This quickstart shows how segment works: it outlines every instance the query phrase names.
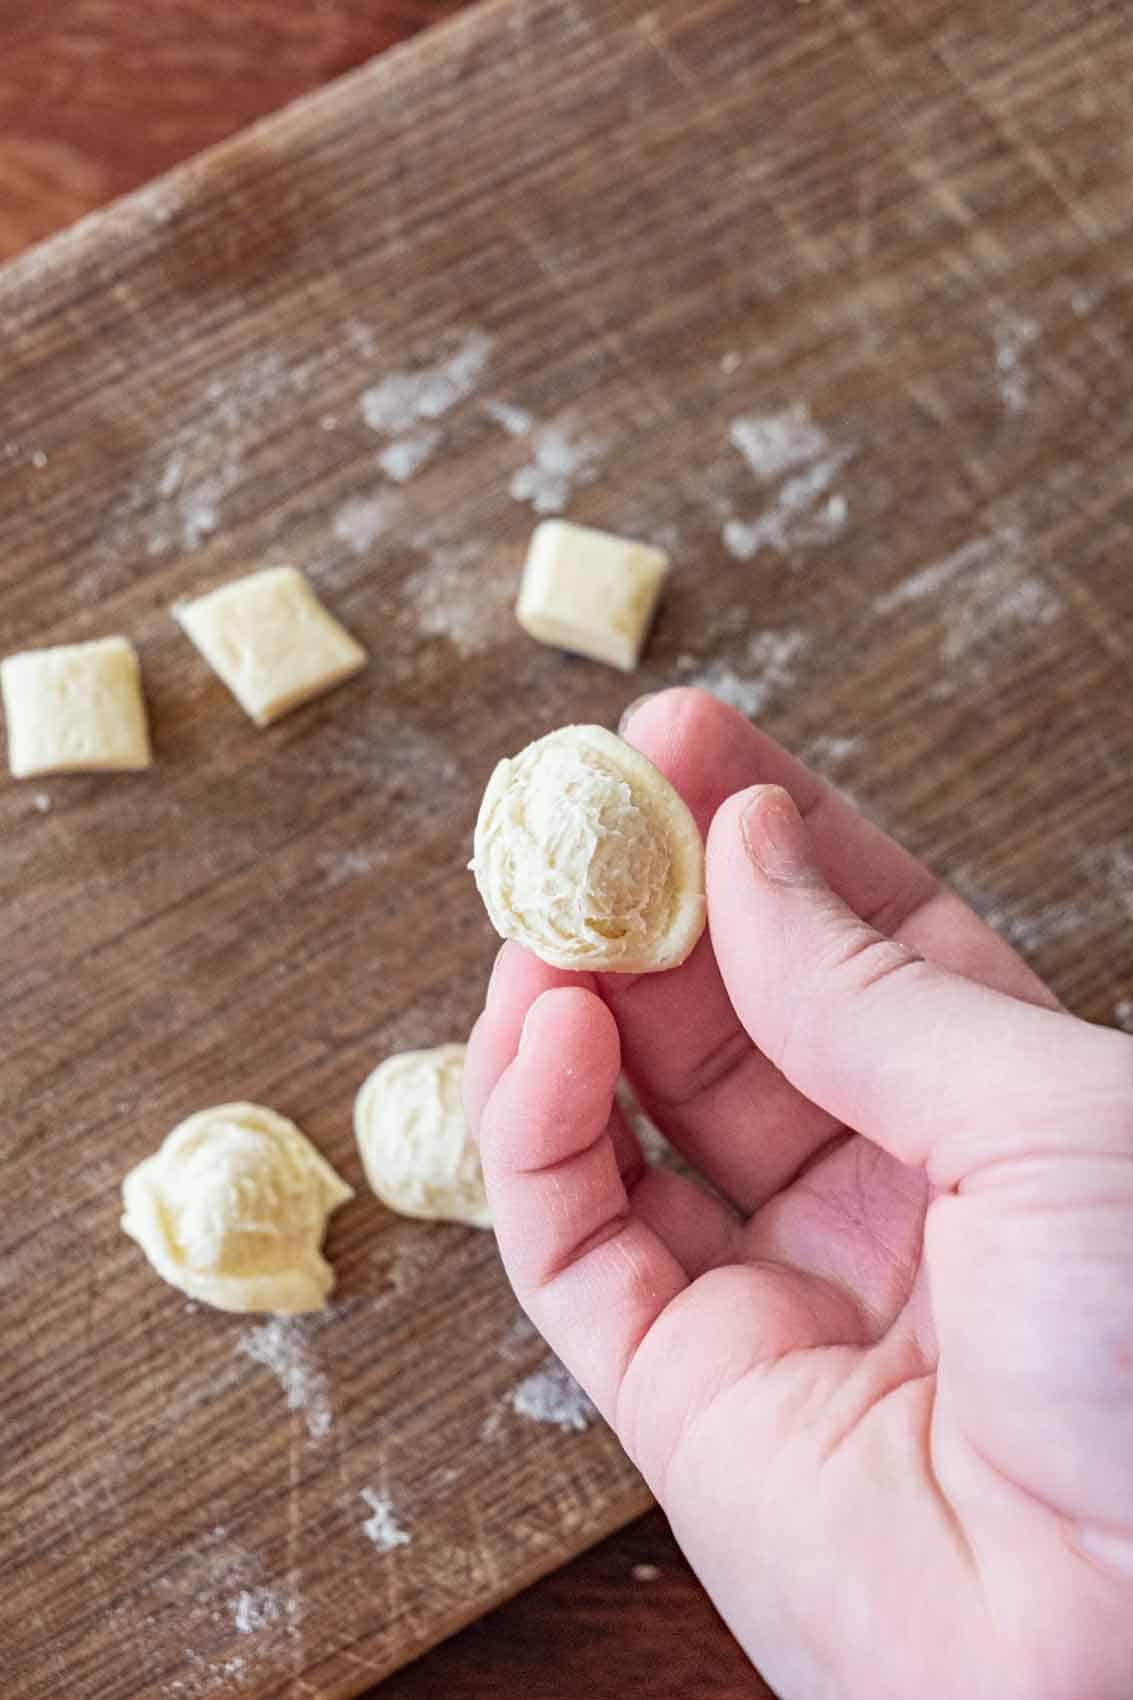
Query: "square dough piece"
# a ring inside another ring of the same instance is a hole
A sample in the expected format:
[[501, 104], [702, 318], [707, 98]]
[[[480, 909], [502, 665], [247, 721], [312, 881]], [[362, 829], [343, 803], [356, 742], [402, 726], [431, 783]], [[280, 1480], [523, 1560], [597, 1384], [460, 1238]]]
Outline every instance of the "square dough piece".
[[71, 771], [138, 770], [151, 766], [151, 754], [138, 659], [132, 644], [121, 635], [93, 641], [19, 653], [0, 661], [0, 685], [7, 723], [9, 767], [16, 778]]
[[301, 573], [290, 566], [260, 570], [192, 601], [176, 604], [171, 611], [184, 632], [258, 726], [264, 727], [297, 706], [325, 692], [358, 671], [367, 661], [367, 653], [321, 604]]
[[569, 650], [630, 672], [635, 668], [669, 565], [668, 557], [658, 549], [605, 532], [559, 520], [542, 522], [533, 533], [516, 610], [520, 625], [539, 641]]

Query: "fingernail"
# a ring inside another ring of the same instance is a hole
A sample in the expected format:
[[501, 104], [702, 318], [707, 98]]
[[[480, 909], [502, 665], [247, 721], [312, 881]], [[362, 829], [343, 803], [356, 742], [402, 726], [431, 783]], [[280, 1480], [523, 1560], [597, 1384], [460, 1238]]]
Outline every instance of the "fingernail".
[[741, 830], [749, 857], [764, 876], [774, 880], [796, 883], [814, 880], [816, 873], [809, 834], [789, 794], [780, 787], [767, 785], [756, 788], [741, 817]]
[[485, 994], [485, 1008], [489, 1011], [493, 1010], [495, 1001], [499, 994], [498, 978], [501, 962], [506, 945], [506, 941], [499, 948], [494, 959]]
[[632, 719], [641, 708], [659, 693], [655, 692], [648, 692], [640, 695], [632, 700], [623, 711], [618, 724], [618, 734], [623, 735]]

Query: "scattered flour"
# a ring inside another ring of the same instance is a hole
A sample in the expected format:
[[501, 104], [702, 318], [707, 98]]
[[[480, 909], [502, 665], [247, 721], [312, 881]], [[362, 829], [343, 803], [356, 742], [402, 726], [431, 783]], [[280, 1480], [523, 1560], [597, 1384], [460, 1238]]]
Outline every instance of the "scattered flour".
[[339, 421], [336, 415], [331, 414], [327, 414], [320, 417], [319, 422], [319, 426], [321, 430], [328, 432], [335, 430], [338, 426]]
[[1133, 998], [1123, 998], [1117, 1002], [1114, 1008], [1114, 1018], [1118, 1026], [1128, 1032], [1133, 1033]]
[[366, 850], [352, 849], [338, 852], [327, 852], [318, 857], [317, 864], [321, 877], [321, 888], [328, 890], [375, 872], [386, 864], [387, 853], [380, 849]]
[[169, 458], [161, 475], [158, 485], [158, 495], [166, 499], [175, 494], [180, 487], [185, 475], [186, 465], [186, 456], [184, 452], [176, 452]]
[[1035, 952], [1062, 937], [1093, 927], [1097, 919], [1096, 906], [1081, 901], [1061, 900], [1038, 907], [1029, 907], [1011, 897], [990, 892], [963, 869], [955, 869], [952, 878], [952, 887], [980, 916], [1015, 948], [1025, 955]]
[[441, 432], [435, 428], [427, 428], [409, 437], [397, 439], [386, 446], [378, 455], [378, 464], [388, 477], [399, 483], [407, 482], [429, 461], [441, 442]]
[[363, 555], [394, 521], [400, 511], [400, 501], [393, 492], [383, 491], [373, 496], [351, 498], [340, 506], [335, 516], [334, 525], [335, 537], [349, 546], [355, 554]]
[[923, 601], [945, 590], [950, 592], [942, 608], [942, 657], [948, 661], [959, 660], [988, 640], [1016, 626], [1042, 626], [1054, 622], [1063, 611], [1060, 597], [1040, 576], [1026, 572], [1023, 534], [1017, 526], [1007, 526], [987, 536], [972, 540], [942, 559], [916, 571], [874, 603], [876, 614], [887, 615], [906, 605]]
[[233, 457], [226, 469], [200, 480], [191, 493], [187, 493], [181, 503], [182, 527], [182, 545], [185, 550], [193, 550], [218, 529], [221, 500], [236, 483], [239, 471], [239, 460]]
[[51, 806], [51, 797], [46, 793], [42, 792], [38, 792], [33, 795], [32, 800], [33, 806], [38, 812], [43, 813], [49, 812]]
[[530, 504], [538, 514], [551, 514], [562, 512], [568, 504], [576, 486], [590, 484], [595, 480], [609, 445], [602, 439], [573, 434], [570, 428], [561, 421], [546, 425], [534, 435], [534, 460], [516, 471], [510, 483], [510, 493], [516, 501]]
[[481, 1424], [479, 1431], [479, 1439], [482, 1444], [490, 1444], [499, 1437], [504, 1428], [504, 1411], [501, 1407], [490, 1411]]
[[806, 406], [801, 404], [774, 414], [753, 414], [739, 417], [732, 422], [729, 432], [732, 443], [745, 459], [753, 475], [762, 482], [769, 482], [789, 471], [825, 458], [832, 448], [827, 433], [814, 423]]
[[365, 359], [374, 359], [378, 351], [378, 341], [372, 327], [363, 321], [353, 317], [345, 323], [346, 337], [355, 351]]
[[993, 332], [994, 361], [997, 389], [1006, 411], [1016, 415], [1025, 411], [1029, 389], [1029, 375], [1024, 358], [1025, 352], [1040, 336], [1040, 327], [1037, 321], [1029, 317], [1009, 316], [998, 323]]
[[177, 1678], [168, 1683], [161, 1692], [173, 1700], [204, 1700], [204, 1697], [223, 1692], [231, 1693], [231, 1685], [234, 1680], [242, 1678], [245, 1671], [245, 1660], [239, 1655], [216, 1661], [192, 1648], [186, 1648], [185, 1660], [193, 1669], [193, 1674], [187, 1678]]
[[185, 1611], [192, 1617], [219, 1622], [231, 1621], [231, 1603], [225, 1600], [225, 1610], [218, 1609], [218, 1592], [228, 1594], [233, 1590], [251, 1586], [255, 1581], [259, 1562], [234, 1539], [228, 1525], [218, 1524], [194, 1538], [190, 1537], [182, 1553], [186, 1566], [175, 1574], [165, 1572], [155, 1579], [155, 1586], [183, 1601]]
[[1079, 286], [1073, 290], [1070, 299], [1071, 309], [1075, 316], [1081, 318], [1089, 315], [1105, 299], [1105, 290], [1100, 286], [1089, 287]]
[[733, 350], [725, 353], [720, 359], [720, 369], [726, 375], [733, 375], [740, 367], [742, 363], [742, 357], [739, 352]]
[[439, 419], [474, 392], [485, 369], [492, 349], [492, 339], [475, 329], [469, 332], [460, 348], [447, 359], [413, 372], [395, 371], [362, 394], [360, 405], [364, 421], [375, 432], [398, 437], [411, 433], [421, 421]]
[[814, 738], [803, 752], [801, 758], [805, 764], [822, 774], [834, 773], [864, 748], [864, 739], [859, 736], [843, 736], [824, 734]]
[[515, 595], [515, 583], [489, 577], [475, 569], [484, 552], [481, 545], [471, 542], [463, 544], [434, 542], [426, 533], [414, 540], [414, 546], [429, 554], [428, 564], [407, 577], [403, 586], [414, 607], [416, 633], [448, 639], [461, 654], [473, 655], [491, 645], [507, 627], [505, 617]]
[[520, 1361], [528, 1355], [528, 1349], [532, 1343], [538, 1339], [538, 1333], [524, 1313], [519, 1313], [510, 1324], [499, 1346], [499, 1355], [509, 1362]]
[[672, 520], [664, 518], [655, 501], [648, 509], [643, 506], [628, 505], [618, 511], [617, 519], [610, 522], [610, 528], [617, 536], [647, 544], [664, 552], [672, 559], [681, 550], [682, 536], [677, 525]]
[[483, 404], [485, 414], [504, 429], [512, 437], [520, 438], [528, 435], [532, 428], [532, 415], [520, 406], [505, 401], [495, 400], [488, 400]]
[[286, 1603], [282, 1597], [267, 1587], [241, 1590], [235, 1604], [233, 1622], [238, 1633], [251, 1633], [270, 1626], [284, 1618], [286, 1611]]
[[1101, 876], [1107, 891], [1118, 907], [1128, 918], [1133, 919], [1133, 849], [1124, 844], [1119, 843], [1102, 847], [1091, 853], [1087, 861], [1087, 867], [1092, 875]]
[[796, 675], [794, 663], [809, 647], [810, 641], [802, 631], [795, 628], [765, 630], [757, 633], [750, 640], [744, 660], [734, 667], [723, 661], [712, 662], [689, 681], [698, 684], [753, 719], [763, 712], [776, 696], [794, 683]]
[[518, 1414], [533, 1421], [555, 1425], [565, 1432], [583, 1432], [597, 1420], [598, 1413], [593, 1403], [561, 1363], [553, 1357], [548, 1357], [544, 1364], [516, 1386], [507, 1397], [507, 1401]]
[[391, 1502], [369, 1488], [362, 1490], [361, 1496], [373, 1514], [362, 1523], [363, 1532], [379, 1551], [386, 1552], [410, 1544], [411, 1537], [399, 1524]]
[[1030, 912], [1002, 903], [993, 903], [981, 908], [982, 918], [1023, 955], [1032, 955], [1058, 939], [1088, 927], [1091, 919], [1089, 910], [1082, 904], [1061, 901]]
[[658, 1581], [661, 1577], [662, 1572], [657, 1565], [650, 1563], [636, 1563], [632, 1569], [633, 1580], [644, 1583], [652, 1583]]
[[108, 546], [118, 555], [127, 544], [130, 521], [145, 512], [143, 543], [150, 557], [177, 549], [194, 550], [220, 528], [223, 501], [241, 482], [248, 439], [269, 412], [275, 416], [288, 395], [306, 387], [310, 363], [291, 365], [276, 351], [246, 358], [224, 377], [210, 382], [199, 400], [160, 445], [161, 464], [155, 478], [131, 487], [108, 535]]
[[993, 563], [973, 574], [966, 587], [966, 594], [946, 611], [942, 653], [946, 661], [962, 658], [987, 639], [1017, 626], [1032, 627], [1052, 624], [1064, 610], [1061, 599], [1043, 580], [1034, 575], [1018, 576], [1004, 571], [999, 564]]
[[973, 569], [1020, 555], [1023, 545], [1023, 534], [1017, 526], [1003, 527], [986, 537], [973, 539], [942, 559], [916, 571], [875, 602], [875, 613], [885, 615], [906, 604], [925, 600]]
[[[276, 1648], [278, 1635], [297, 1636], [303, 1612], [300, 1596], [291, 1589], [259, 1586], [260, 1560], [233, 1542], [226, 1525], [218, 1525], [189, 1544], [183, 1555], [189, 1563], [155, 1579], [155, 1586], [167, 1592], [166, 1610], [175, 1610], [186, 1629], [187, 1642], [180, 1674], [162, 1689], [163, 1693], [185, 1700], [235, 1692], [234, 1678], [251, 1673]], [[248, 1657], [241, 1655], [219, 1658], [203, 1649], [232, 1631], [251, 1636], [269, 1626], [274, 1633], [263, 1642], [247, 1641]], [[119, 1616], [123, 1633], [137, 1630], [136, 1612], [111, 1607], [111, 1621]], [[147, 1618], [147, 1623], [157, 1623], [156, 1616]]]
[[36, 450], [30, 457], [33, 468], [40, 470], [44, 469], [48, 464], [48, 455], [42, 450]]
[[739, 561], [750, 561], [767, 547], [785, 555], [795, 546], [828, 541], [844, 530], [848, 516], [848, 502], [842, 493], [834, 492], [825, 503], [819, 503], [853, 453], [842, 448], [785, 481], [773, 501], [755, 521], [747, 522], [734, 518], [726, 520], [721, 537], [729, 552]]
[[743, 415], [732, 421], [728, 431], [733, 446], [744, 459], [753, 477], [764, 486], [784, 480], [761, 515], [749, 521], [728, 512], [723, 522], [722, 542], [735, 559], [750, 561], [767, 548], [784, 555], [796, 545], [827, 542], [845, 528], [849, 512], [846, 496], [830, 488], [854, 452], [850, 447], [833, 445], [827, 433], [812, 420], [807, 406], [801, 404], [775, 413]]
[[676, 525], [668, 522], [650, 522], [646, 521], [624, 529], [623, 534], [647, 543], [673, 557], [681, 546], [681, 534]]
[[300, 1322], [295, 1319], [278, 1317], [242, 1336], [237, 1343], [237, 1351], [270, 1370], [277, 1378], [285, 1394], [287, 1410], [304, 1412], [308, 1432], [312, 1439], [324, 1438], [333, 1426], [333, 1414], [327, 1377], [315, 1364], [307, 1337]]

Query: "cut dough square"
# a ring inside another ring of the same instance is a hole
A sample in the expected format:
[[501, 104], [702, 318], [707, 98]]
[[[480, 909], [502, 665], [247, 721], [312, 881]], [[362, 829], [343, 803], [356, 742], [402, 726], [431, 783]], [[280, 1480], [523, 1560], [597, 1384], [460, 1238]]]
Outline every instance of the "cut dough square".
[[18, 653], [0, 661], [0, 685], [7, 723], [9, 767], [16, 778], [71, 771], [138, 770], [151, 766], [151, 754], [138, 659], [132, 644], [121, 635], [103, 639]]
[[323, 607], [301, 573], [290, 566], [260, 570], [192, 601], [176, 604], [171, 610], [184, 632], [258, 726], [266, 726], [293, 708], [325, 692], [357, 672], [367, 661], [367, 653]]
[[516, 611], [520, 625], [534, 638], [630, 672], [636, 666], [670, 562], [663, 551], [604, 532], [559, 520], [540, 523], [532, 537]]

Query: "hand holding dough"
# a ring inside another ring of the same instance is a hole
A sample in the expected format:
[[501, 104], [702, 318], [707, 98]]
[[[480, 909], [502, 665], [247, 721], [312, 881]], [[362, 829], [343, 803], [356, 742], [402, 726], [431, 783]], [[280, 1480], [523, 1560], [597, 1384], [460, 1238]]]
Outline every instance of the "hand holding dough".
[[372, 1072], [360, 1089], [355, 1104], [355, 1131], [367, 1177], [375, 1193], [393, 1210], [412, 1217], [458, 1221], [484, 1228], [492, 1226], [477, 1149], [467, 1132], [460, 1093], [466, 1045], [456, 1043], [390, 1056]]
[[475, 830], [473, 871], [491, 920], [502, 937], [516, 939], [549, 964], [566, 969], [639, 973], [675, 967], [689, 955], [703, 931], [706, 917], [703, 846], [695, 822], [678, 793], [644, 756], [600, 726], [568, 726], [546, 736], [496, 766], [485, 792]]
[[334, 1286], [334, 1273], [319, 1251], [329, 1213], [354, 1195], [296, 1125], [267, 1108], [238, 1102], [199, 1112], [180, 1124], [167, 1137], [158, 1152], [130, 1171], [123, 1184], [123, 1230], [139, 1243], [152, 1265], [165, 1280], [194, 1298], [226, 1311], [289, 1314], [319, 1309]]

